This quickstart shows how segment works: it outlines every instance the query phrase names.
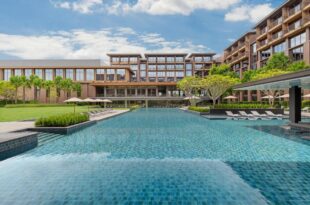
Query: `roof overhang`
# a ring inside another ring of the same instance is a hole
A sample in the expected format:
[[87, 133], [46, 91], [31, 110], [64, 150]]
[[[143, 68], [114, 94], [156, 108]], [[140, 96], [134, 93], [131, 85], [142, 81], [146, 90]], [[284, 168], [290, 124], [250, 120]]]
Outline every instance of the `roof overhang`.
[[237, 85], [232, 88], [235, 90], [271, 90], [288, 89], [292, 87], [297, 86], [306, 89], [310, 89], [310, 69], [306, 69], [308, 70], [304, 70], [292, 73], [277, 76], [256, 81], [254, 81]]

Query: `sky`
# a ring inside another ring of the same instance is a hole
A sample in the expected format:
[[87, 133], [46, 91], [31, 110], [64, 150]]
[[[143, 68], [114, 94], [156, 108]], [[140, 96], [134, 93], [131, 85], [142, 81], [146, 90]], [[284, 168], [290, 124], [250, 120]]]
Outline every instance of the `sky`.
[[106, 53], [124, 53], [175, 52], [179, 53], [184, 52], [190, 53], [199, 52], [214, 52], [220, 55], [224, 49], [246, 32], [252, 29], [257, 22], [284, 2], [284, 0], [1, 0], [0, 13], [0, 59], [93, 59], [98, 58], [107, 61]]

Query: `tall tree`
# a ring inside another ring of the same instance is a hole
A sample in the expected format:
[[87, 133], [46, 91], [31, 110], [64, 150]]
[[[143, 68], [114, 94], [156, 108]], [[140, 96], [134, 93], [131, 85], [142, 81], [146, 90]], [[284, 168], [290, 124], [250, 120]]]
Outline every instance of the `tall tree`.
[[13, 87], [14, 85], [15, 91], [15, 98], [14, 96], [15, 100], [15, 104], [17, 104], [18, 96], [18, 90], [23, 84], [22, 78], [19, 76], [14, 76], [10, 77], [10, 82]]
[[196, 103], [199, 102], [199, 99], [194, 97], [197, 96], [199, 91], [201, 88], [201, 78], [196, 77], [192, 76], [194, 77], [186, 77], [181, 80], [177, 82], [177, 88], [183, 91], [188, 98], [189, 96], [189, 100], [192, 106], [196, 106]]
[[30, 89], [32, 85], [30, 79], [27, 79], [26, 76], [22, 75], [24, 76], [21, 76], [23, 91], [23, 103], [25, 103], [26, 99], [25, 100], [26, 96], [26, 89]]
[[72, 90], [76, 92], [78, 97], [80, 97], [81, 91], [82, 90], [81, 85], [80, 83], [73, 83], [72, 88]]
[[4, 98], [5, 102], [7, 103], [8, 100], [12, 100], [14, 98], [15, 94], [15, 89], [13, 85], [9, 82], [5, 81], [0, 81], [0, 96]]
[[210, 70], [209, 75], [218, 75], [229, 76], [233, 78], [239, 78], [238, 74], [235, 72], [231, 70], [230, 65], [226, 64], [222, 64], [220, 65], [213, 65]]
[[[40, 99], [41, 91], [41, 89], [43, 85], [43, 80], [37, 76], [36, 75], [32, 75], [30, 78], [31, 83], [34, 87], [35, 91], [35, 100], [36, 100]], [[38, 96], [37, 94], [38, 92]]]
[[61, 82], [61, 87], [65, 94], [66, 98], [67, 99], [68, 99], [68, 95], [71, 91], [72, 90], [73, 82], [71, 79], [63, 79]]
[[45, 88], [47, 97], [46, 101], [47, 103], [47, 98], [49, 103], [50, 103], [51, 90], [54, 86], [54, 81], [48, 80], [47, 81], [43, 81], [42, 87]]
[[268, 60], [266, 65], [263, 69], [269, 70], [274, 69], [282, 70], [286, 70], [290, 64], [290, 60], [288, 56], [287, 56], [282, 52], [278, 53], [276, 53], [271, 56]]
[[62, 79], [63, 81], [62, 77], [58, 76], [56, 76], [55, 80], [54, 78], [54, 83], [56, 90], [56, 102], [58, 103], [60, 95], [61, 95], [62, 85]]
[[231, 76], [215, 75], [210, 75], [206, 77], [205, 77], [202, 82], [202, 87], [206, 92], [209, 98], [212, 99], [213, 103], [213, 106], [215, 106], [217, 100], [229, 89], [234, 85], [238, 83], [239, 80], [235, 78], [229, 77]]

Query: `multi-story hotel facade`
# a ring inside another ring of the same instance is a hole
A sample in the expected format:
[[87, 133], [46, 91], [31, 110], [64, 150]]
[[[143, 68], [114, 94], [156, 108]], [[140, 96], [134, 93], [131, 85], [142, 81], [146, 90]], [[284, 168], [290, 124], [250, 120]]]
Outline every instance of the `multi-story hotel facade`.
[[[213, 58], [215, 53], [195, 53], [191, 54], [183, 53], [172, 53], [170, 54], [107, 54], [110, 58], [110, 65], [105, 65], [99, 60], [8, 60], [0, 61], [0, 80], [9, 81], [10, 77], [16, 75], [20, 76], [24, 75], [28, 78], [32, 75], [36, 75], [45, 80], [53, 80], [58, 76], [71, 79], [75, 82], [80, 82], [82, 89], [81, 93], [70, 92], [69, 96], [65, 96], [65, 92], [59, 92], [58, 101], [62, 102], [69, 97], [94, 98], [103, 98], [112, 100], [115, 104], [121, 104], [127, 106], [131, 104], [141, 103], [147, 106], [151, 103], [155, 105], [160, 104], [171, 105], [184, 102], [184, 93], [176, 88], [177, 82], [186, 76], [201, 75], [207, 75], [209, 70], [213, 64], [217, 63]], [[45, 89], [32, 89], [26, 89], [26, 100], [31, 100], [36, 99], [41, 102], [47, 102], [47, 94]]]
[[[310, 64], [310, 0], [289, 0], [282, 4], [280, 7], [276, 9], [262, 20], [256, 24], [252, 31], [247, 33], [225, 50], [224, 57], [224, 62], [230, 64], [231, 68], [238, 73], [242, 78], [242, 73], [246, 70], [261, 68], [265, 65], [272, 54], [282, 52], [289, 56], [292, 61], [298, 61], [303, 60], [305, 63]], [[240, 100], [260, 100], [261, 92], [240, 92]], [[243, 47], [243, 43], [244, 39], [246, 43]]]

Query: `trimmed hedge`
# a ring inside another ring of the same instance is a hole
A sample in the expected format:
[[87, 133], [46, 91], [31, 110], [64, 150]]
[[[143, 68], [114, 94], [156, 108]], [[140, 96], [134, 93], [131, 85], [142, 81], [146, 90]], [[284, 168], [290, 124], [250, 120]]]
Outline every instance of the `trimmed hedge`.
[[215, 105], [215, 109], [265, 109], [270, 108], [270, 105], [268, 104], [258, 104], [260, 103], [252, 104], [235, 104], [231, 103], [233, 104], [223, 104]]
[[29, 107], [71, 107], [75, 105], [72, 104], [9, 104], [5, 105], [5, 108], [21, 108], [26, 107], [24, 108]]
[[72, 125], [78, 124], [84, 122], [89, 121], [89, 115], [84, 113], [83, 114], [73, 113], [67, 113], [69, 114], [64, 114], [47, 117], [39, 118], [40, 119], [36, 120], [35, 125], [37, 127], [66, 127]]
[[191, 106], [187, 109], [189, 110], [199, 112], [209, 112], [210, 110], [210, 108], [208, 107], [201, 107]]

